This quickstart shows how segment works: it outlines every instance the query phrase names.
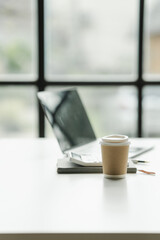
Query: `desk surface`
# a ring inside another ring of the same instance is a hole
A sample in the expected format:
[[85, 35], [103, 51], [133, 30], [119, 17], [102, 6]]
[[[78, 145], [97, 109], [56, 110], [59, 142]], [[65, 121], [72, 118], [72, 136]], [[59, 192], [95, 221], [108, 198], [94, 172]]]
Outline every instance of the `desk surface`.
[[[33, 140], [0, 140], [0, 239], [73, 239], [79, 239], [75, 234], [84, 234], [82, 239], [120, 239], [117, 234], [123, 235], [123, 239], [128, 239], [127, 234], [135, 234], [137, 240], [145, 234], [148, 236], [153, 233], [152, 239], [160, 239], [160, 139], [145, 139], [136, 141], [150, 142], [155, 145], [154, 150], [144, 154], [138, 158], [148, 160], [151, 162], [145, 165], [137, 165], [138, 169], [143, 169], [156, 171], [156, 176], [151, 176], [138, 172], [135, 174], [127, 174], [126, 179], [114, 180], [104, 179], [103, 174], [56, 174], [56, 158], [61, 155], [59, 148], [55, 140], [51, 139], [37, 139]], [[95, 237], [101, 232], [101, 236]]]

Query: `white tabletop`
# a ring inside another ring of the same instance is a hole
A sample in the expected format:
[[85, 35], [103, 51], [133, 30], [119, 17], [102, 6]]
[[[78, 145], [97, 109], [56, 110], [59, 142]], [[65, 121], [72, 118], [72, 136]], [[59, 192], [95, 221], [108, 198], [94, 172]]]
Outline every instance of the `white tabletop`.
[[51, 139], [35, 139], [33, 140], [0, 140], [0, 239], [80, 239], [74, 234], [84, 234], [82, 239], [122, 239], [128, 239], [128, 234], [131, 234], [130, 239], [147, 239], [153, 234], [152, 239], [160, 239], [160, 143], [160, 139], [146, 139], [136, 141], [151, 143], [155, 145], [155, 149], [142, 155], [139, 159], [150, 160], [149, 164], [137, 165], [138, 169], [152, 170], [156, 172], [155, 177], [138, 172], [135, 174], [127, 174], [126, 179], [116, 180], [105, 179], [102, 174], [57, 174], [56, 169], [56, 158], [62, 155], [55, 140]]

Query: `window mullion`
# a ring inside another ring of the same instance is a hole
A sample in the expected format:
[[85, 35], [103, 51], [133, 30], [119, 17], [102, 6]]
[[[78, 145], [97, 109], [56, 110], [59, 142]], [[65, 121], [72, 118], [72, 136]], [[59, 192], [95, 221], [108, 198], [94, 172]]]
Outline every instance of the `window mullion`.
[[144, 0], [139, 0], [139, 24], [138, 47], [138, 82], [137, 80], [138, 86], [138, 137], [142, 137], [142, 103], [142, 99], [143, 81], [143, 41], [144, 23]]
[[[37, 0], [37, 11], [38, 29], [38, 40], [37, 38], [38, 44], [38, 82], [37, 80], [38, 87], [38, 91], [43, 91], [45, 88], [44, 70], [44, 32], [44, 0]], [[39, 103], [38, 104], [38, 108], [39, 132], [39, 137], [44, 137], [45, 135], [45, 126], [44, 115], [41, 107]]]

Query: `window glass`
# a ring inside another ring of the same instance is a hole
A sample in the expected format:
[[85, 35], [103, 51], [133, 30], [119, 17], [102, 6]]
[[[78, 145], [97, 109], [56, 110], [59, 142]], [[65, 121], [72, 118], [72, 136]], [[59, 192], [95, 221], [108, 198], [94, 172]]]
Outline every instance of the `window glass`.
[[144, 71], [145, 75], [144, 76], [146, 80], [159, 80], [160, 82], [160, 1], [158, 0], [146, 0], [145, 3], [145, 31], [144, 38], [145, 42], [144, 49]]
[[153, 87], [144, 87], [143, 96], [143, 119], [142, 127], [143, 129], [143, 136], [146, 137], [160, 137], [160, 88], [159, 86]]
[[[125, 134], [131, 137], [135, 137], [137, 133], [137, 90], [133, 87], [77, 87], [78, 91], [80, 95], [82, 101], [85, 107], [92, 125], [97, 137], [99, 137], [110, 134], [117, 133], [121, 134]], [[53, 136], [53, 132], [51, 128], [47, 122], [47, 136]], [[52, 91], [54, 88], [50, 87], [45, 90]]]
[[36, 93], [36, 89], [33, 89], [33, 87], [15, 87], [12, 86], [8, 87], [1, 87], [0, 90], [0, 138], [5, 138], [12, 137], [16, 138], [21, 137], [36, 137], [37, 135], [37, 114]]
[[36, 26], [36, 15], [35, 0], [19, 0], [21, 1], [13, 0], [6, 0], [8, 1], [1, 0], [0, 3], [0, 64], [0, 80], [4, 81], [5, 80], [18, 80], [23, 81], [23, 76], [26, 81], [26, 74], [27, 76], [27, 80], [31, 80], [35, 79], [36, 69], [36, 33], [37, 35]]
[[[114, 77], [121, 81], [130, 80], [132, 76], [136, 74], [137, 56], [137, 30], [138, 8], [138, 1], [132, 0], [123, 0], [119, 1], [115, 0], [96, 0], [92, 1], [88, 0], [63, 0], [59, 1], [51, 0], [46, 0], [46, 74], [49, 80], [73, 80], [93, 80], [98, 81], [101, 79], [112, 81]], [[127, 78], [125, 78], [124, 74], [128, 74]]]

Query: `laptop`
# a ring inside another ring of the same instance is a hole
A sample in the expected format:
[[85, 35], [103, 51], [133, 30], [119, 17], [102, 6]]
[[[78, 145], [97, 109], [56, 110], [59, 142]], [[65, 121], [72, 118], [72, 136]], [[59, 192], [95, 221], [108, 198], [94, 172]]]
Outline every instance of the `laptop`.
[[[75, 88], [70, 88], [72, 89], [55, 90], [51, 92], [44, 91], [42, 92], [38, 92], [38, 98], [43, 109], [44, 113], [48, 120], [52, 128], [56, 138], [62, 151], [70, 164], [72, 163], [80, 166], [93, 167], [101, 167], [102, 165], [100, 151], [99, 140], [97, 139], [94, 131], [82, 101], [78, 92]], [[144, 152], [149, 150], [149, 147], [130, 147], [129, 158], [132, 158]]]

